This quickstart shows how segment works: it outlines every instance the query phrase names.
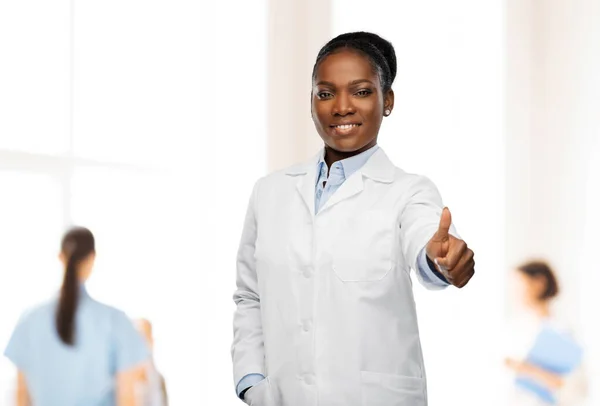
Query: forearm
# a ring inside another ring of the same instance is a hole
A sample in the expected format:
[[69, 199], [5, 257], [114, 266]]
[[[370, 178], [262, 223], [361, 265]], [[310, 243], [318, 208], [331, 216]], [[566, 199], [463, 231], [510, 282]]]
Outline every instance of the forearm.
[[116, 397], [116, 402], [117, 406], [139, 406], [139, 401], [136, 395], [136, 386], [141, 382], [145, 382], [146, 378], [144, 365], [140, 365], [121, 372], [117, 374]]
[[16, 395], [16, 405], [19, 406], [30, 406], [30, 403], [28, 394], [26, 390], [17, 390]]
[[547, 387], [553, 389], [558, 389], [563, 386], [564, 382], [562, 377], [559, 375], [545, 370], [532, 364], [525, 362], [523, 362], [517, 367], [516, 372], [519, 374], [524, 375], [532, 379], [533, 379]]
[[129, 387], [127, 388], [119, 388], [117, 395], [117, 406], [139, 406], [135, 395], [135, 391], [133, 387]]
[[16, 406], [30, 406], [31, 404], [29, 394], [24, 375], [20, 371], [17, 378], [16, 397]]

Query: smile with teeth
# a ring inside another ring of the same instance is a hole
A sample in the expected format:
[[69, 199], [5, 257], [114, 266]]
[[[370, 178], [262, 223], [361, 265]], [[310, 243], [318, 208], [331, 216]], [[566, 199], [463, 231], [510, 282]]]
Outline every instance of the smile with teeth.
[[356, 128], [360, 126], [360, 124], [343, 124], [341, 125], [335, 125], [331, 127], [338, 133], [343, 134], [344, 134], [348, 133], [352, 131]]

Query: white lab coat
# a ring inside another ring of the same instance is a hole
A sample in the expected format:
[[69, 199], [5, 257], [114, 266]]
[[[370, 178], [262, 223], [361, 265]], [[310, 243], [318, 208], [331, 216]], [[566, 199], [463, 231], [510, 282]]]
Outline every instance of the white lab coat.
[[234, 340], [232, 348], [235, 385], [247, 374], [260, 373], [268, 377], [247, 392], [246, 403], [260, 406], [427, 406], [426, 381], [409, 269], [416, 269], [417, 255], [437, 230], [443, 205], [436, 187], [425, 177], [409, 174], [394, 166], [380, 148], [362, 168], [350, 176], [315, 216], [314, 199], [318, 155], [307, 162], [267, 176], [256, 183], [247, 212], [237, 260], [237, 290], [234, 296], [237, 307], [234, 318]]

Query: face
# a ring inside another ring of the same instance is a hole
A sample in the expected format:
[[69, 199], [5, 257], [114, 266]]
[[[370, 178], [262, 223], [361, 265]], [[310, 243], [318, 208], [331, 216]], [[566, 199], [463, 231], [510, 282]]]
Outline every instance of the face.
[[355, 152], [359, 153], [375, 145], [384, 114], [384, 110], [393, 108], [393, 94], [391, 90], [384, 94], [377, 74], [366, 56], [351, 50], [344, 50], [328, 56], [321, 62], [317, 69], [312, 92], [312, 117], [318, 132], [326, 146], [336, 151], [347, 153]]
[[541, 302], [539, 298], [545, 287], [543, 278], [535, 278], [527, 275], [520, 271], [514, 271], [514, 277], [515, 289], [518, 297], [523, 305], [528, 306], [532, 306]]

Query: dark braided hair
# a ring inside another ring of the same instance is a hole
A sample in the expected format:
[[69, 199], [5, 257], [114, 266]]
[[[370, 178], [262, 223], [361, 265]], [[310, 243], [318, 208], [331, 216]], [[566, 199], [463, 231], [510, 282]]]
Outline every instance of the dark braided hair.
[[318, 54], [313, 70], [312, 76], [313, 80], [316, 78], [316, 72], [320, 63], [328, 56], [344, 49], [352, 50], [360, 53], [368, 58], [373, 68], [378, 75], [380, 80], [380, 84], [384, 93], [390, 90], [396, 75], [397, 69], [395, 50], [392, 44], [388, 41], [373, 33], [360, 31], [342, 34], [334, 38], [322, 47]]

